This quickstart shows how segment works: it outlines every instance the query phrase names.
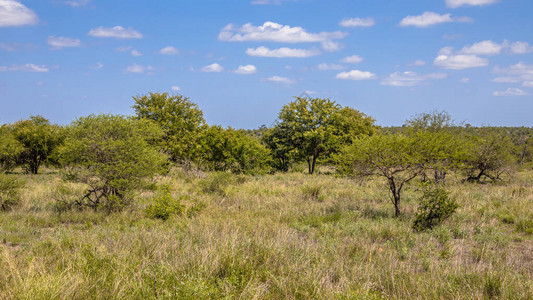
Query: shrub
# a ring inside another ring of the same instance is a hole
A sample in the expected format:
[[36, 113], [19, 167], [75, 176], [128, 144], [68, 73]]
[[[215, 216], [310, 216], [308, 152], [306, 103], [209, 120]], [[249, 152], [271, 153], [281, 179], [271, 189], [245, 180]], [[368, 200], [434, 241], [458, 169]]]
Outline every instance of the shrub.
[[235, 175], [230, 173], [224, 172], [211, 173], [207, 178], [200, 181], [199, 184], [200, 190], [205, 193], [212, 194], [217, 194], [222, 196], [226, 196], [226, 188], [231, 185], [235, 185], [244, 183], [247, 179], [247, 177], [243, 175]]
[[420, 231], [433, 228], [449, 217], [454, 213], [458, 206], [454, 199], [451, 199], [448, 192], [442, 187], [431, 187], [429, 188], [425, 188], [421, 200], [416, 217], [414, 221], [413, 228]]
[[151, 218], [156, 218], [166, 220], [173, 215], [181, 215], [184, 207], [181, 202], [182, 197], [176, 198], [172, 197], [169, 187], [165, 186], [160, 188], [155, 194], [154, 196], [149, 199], [149, 204], [145, 211], [146, 215]]
[[19, 180], [14, 177], [2, 174], [0, 174], [0, 207], [2, 211], [8, 210], [20, 203], [20, 189], [24, 186], [24, 182]]

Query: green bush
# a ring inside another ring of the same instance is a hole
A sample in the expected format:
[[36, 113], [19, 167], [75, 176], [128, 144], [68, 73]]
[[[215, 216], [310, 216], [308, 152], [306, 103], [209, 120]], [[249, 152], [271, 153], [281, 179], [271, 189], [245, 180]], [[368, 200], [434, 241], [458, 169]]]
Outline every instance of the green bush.
[[20, 203], [20, 189], [24, 186], [24, 182], [19, 180], [12, 176], [0, 174], [0, 207], [2, 211], [8, 210]]
[[245, 175], [236, 175], [231, 173], [223, 172], [216, 172], [211, 174], [207, 177], [199, 182], [199, 187], [202, 192], [208, 194], [217, 194], [221, 196], [225, 196], [227, 187], [234, 185], [238, 185], [246, 182], [247, 178]]
[[181, 202], [182, 198], [175, 198], [171, 196], [170, 188], [165, 186], [155, 193], [155, 195], [149, 199], [149, 204], [145, 211], [146, 215], [151, 218], [156, 218], [160, 219], [165, 220], [169, 219], [172, 215], [182, 215], [184, 207]]
[[424, 189], [413, 226], [414, 229], [420, 231], [433, 228], [449, 217], [454, 213], [458, 206], [454, 199], [449, 197], [449, 193], [443, 187], [430, 187]]

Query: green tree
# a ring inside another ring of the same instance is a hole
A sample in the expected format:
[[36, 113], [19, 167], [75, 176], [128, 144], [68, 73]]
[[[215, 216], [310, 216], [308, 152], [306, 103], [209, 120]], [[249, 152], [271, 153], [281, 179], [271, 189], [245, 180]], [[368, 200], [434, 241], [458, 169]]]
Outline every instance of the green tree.
[[60, 146], [64, 139], [63, 129], [56, 125], [52, 125], [48, 120], [41, 116], [32, 116], [30, 119], [17, 122], [12, 125], [12, 132], [15, 139], [22, 145], [22, 149], [17, 158], [17, 163], [24, 166], [28, 173], [37, 174], [40, 167], [44, 164], [54, 164], [53, 155], [54, 151]]
[[87, 192], [77, 204], [89, 206], [96, 210], [100, 207], [104, 207], [108, 209], [118, 209], [124, 206], [130, 198], [129, 193], [142, 185], [143, 179], [163, 171], [167, 160], [166, 156], [151, 145], [163, 135], [162, 131], [156, 124], [149, 120], [138, 120], [128, 117], [112, 115], [91, 115], [79, 119], [73, 122], [69, 129], [69, 133], [64, 145], [60, 149], [61, 158], [64, 164], [72, 167], [76, 170], [74, 176], [75, 180], [89, 185]]
[[394, 206], [396, 216], [400, 216], [401, 193], [406, 183], [407, 183], [421, 173], [421, 157], [418, 151], [417, 141], [412, 137], [396, 134], [389, 134], [385, 135], [375, 135], [357, 140], [342, 150], [336, 158], [339, 172], [346, 174], [354, 174], [360, 176], [374, 176], [386, 177], [391, 195], [391, 200]]
[[343, 144], [349, 143], [358, 136], [374, 133], [373, 119], [351, 108], [344, 108], [329, 99], [296, 97], [294, 101], [287, 104], [282, 108], [279, 114], [279, 120], [273, 131], [273, 136], [276, 140], [268, 145], [275, 154], [282, 154], [278, 159], [286, 159], [289, 153], [293, 154], [296, 159], [307, 162], [309, 174], [313, 174], [319, 158], [326, 157], [340, 149]]
[[13, 132], [11, 126], [7, 125], [0, 125], [0, 171], [9, 171], [13, 169], [17, 165], [17, 161], [24, 149], [21, 143], [14, 137]]
[[133, 107], [138, 118], [143, 118], [155, 121], [163, 130], [165, 134], [162, 137], [159, 144], [170, 156], [173, 161], [197, 161], [201, 154], [202, 148], [200, 139], [202, 131], [207, 127], [203, 116], [203, 112], [199, 109], [198, 105], [192, 102], [188, 98], [178, 94], [174, 95], [169, 95], [166, 93], [150, 93], [147, 95], [132, 97], [135, 101]]
[[269, 157], [269, 152], [259, 141], [243, 132], [244, 131], [235, 130], [231, 128], [225, 129], [219, 126], [210, 126], [203, 134], [203, 141], [205, 149], [203, 159], [210, 170], [219, 171], [230, 171], [234, 173], [251, 173], [261, 171], [268, 165]]

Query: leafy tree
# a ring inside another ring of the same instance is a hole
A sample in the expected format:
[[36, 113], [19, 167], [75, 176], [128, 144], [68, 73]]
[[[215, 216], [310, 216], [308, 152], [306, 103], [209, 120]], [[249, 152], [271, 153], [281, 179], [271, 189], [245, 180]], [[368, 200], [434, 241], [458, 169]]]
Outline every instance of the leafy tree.
[[[310, 174], [314, 173], [318, 159], [329, 155], [339, 150], [343, 144], [348, 143], [360, 135], [374, 133], [373, 119], [351, 108], [344, 108], [329, 99], [296, 97], [294, 101], [287, 104], [282, 108], [279, 114], [279, 121], [273, 130], [271, 138], [268, 144], [278, 160], [284, 161], [294, 156], [296, 159], [306, 161], [308, 165], [308, 170]], [[281, 164], [285, 169], [286, 163]]]
[[205, 147], [203, 160], [208, 166], [209, 170], [222, 171], [230, 171], [234, 173], [247, 173], [259, 171], [263, 169], [267, 166], [269, 158], [269, 152], [259, 141], [254, 138], [247, 135], [243, 132], [231, 128], [225, 129], [219, 126], [212, 126], [207, 129], [203, 135], [203, 142]]
[[[406, 121], [405, 127], [408, 134], [417, 140], [420, 154], [423, 159], [422, 164], [424, 171], [432, 171], [435, 184], [445, 182], [445, 176], [450, 170], [460, 166], [465, 158], [466, 153], [463, 145], [463, 141], [458, 137], [458, 127], [455, 126], [450, 115], [446, 112], [432, 111], [434, 112], [419, 114]], [[427, 178], [426, 172], [421, 173]]]
[[192, 102], [188, 98], [178, 94], [174, 95], [169, 95], [166, 93], [151, 93], [147, 95], [132, 97], [135, 101], [134, 109], [138, 118], [143, 118], [153, 120], [163, 129], [164, 133], [159, 143], [160, 146], [167, 151], [173, 161], [196, 161], [201, 155], [202, 148], [200, 139], [201, 133], [205, 128], [206, 124], [203, 116], [203, 112], [199, 109], [198, 105]]
[[17, 140], [15, 138], [13, 134], [12, 129], [9, 125], [0, 125], [0, 171], [9, 171], [13, 169], [17, 164], [17, 160], [23, 151], [24, 149], [21, 143]]
[[22, 145], [22, 149], [17, 158], [17, 164], [24, 165], [28, 173], [37, 174], [40, 167], [44, 164], [52, 164], [56, 162], [52, 159], [54, 151], [63, 143], [64, 136], [62, 128], [56, 125], [52, 125], [48, 120], [41, 116], [32, 116], [29, 120], [25, 120], [17, 122], [12, 125], [12, 129], [13, 137]]
[[341, 173], [348, 174], [353, 174], [361, 176], [379, 176], [387, 179], [391, 196], [391, 200], [394, 206], [396, 216], [400, 216], [401, 193], [406, 183], [407, 183], [421, 173], [421, 159], [416, 140], [410, 136], [386, 134], [388, 135], [375, 135], [357, 140], [342, 150], [336, 158], [338, 169]]
[[511, 152], [513, 145], [509, 137], [497, 131], [490, 128], [481, 128], [467, 135], [464, 142], [467, 146], [468, 151], [467, 156], [465, 161], [467, 174], [468, 176], [467, 180], [472, 181], [481, 182], [488, 178], [493, 181], [501, 180], [503, 174], [508, 174], [513, 163], [513, 159]]
[[104, 207], [108, 209], [118, 209], [124, 206], [129, 198], [129, 193], [142, 185], [142, 180], [164, 170], [167, 158], [151, 144], [163, 135], [162, 130], [150, 120], [138, 120], [127, 117], [101, 114], [80, 118], [71, 124], [66, 142], [61, 148], [61, 156], [63, 163], [74, 168], [75, 172], [72, 176], [75, 180], [89, 185], [87, 192], [77, 204], [86, 205], [96, 210], [100, 207]]
[[291, 166], [292, 162], [297, 156], [297, 150], [291, 145], [290, 141], [292, 138], [289, 130], [284, 130], [279, 126], [275, 126], [264, 133], [262, 137], [262, 141], [270, 151], [271, 157], [271, 165], [273, 169], [278, 171], [287, 172]]

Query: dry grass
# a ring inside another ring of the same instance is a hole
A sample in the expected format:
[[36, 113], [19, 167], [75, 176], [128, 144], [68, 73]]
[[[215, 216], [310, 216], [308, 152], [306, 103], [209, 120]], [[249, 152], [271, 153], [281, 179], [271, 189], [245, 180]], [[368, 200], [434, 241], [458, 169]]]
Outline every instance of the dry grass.
[[414, 185], [404, 192], [403, 217], [395, 218], [385, 185], [379, 180], [360, 182], [328, 175], [310, 176], [296, 173], [250, 177], [208, 174], [204, 179], [177, 171], [157, 181], [171, 185], [174, 195], [191, 195], [187, 205], [206, 204], [204, 209], [192, 217], [176, 216], [164, 221], [147, 218], [143, 211], [151, 191], [142, 192], [132, 207], [121, 213], [106, 214], [87, 211], [54, 212], [54, 205], [59, 178], [56, 174], [28, 176], [21, 206], [10, 212], [0, 212], [0, 299], [130, 299], [173, 298], [186, 299], [223, 298], [266, 299], [377, 299], [490, 298], [533, 299], [533, 171], [519, 173], [513, 182], [505, 185], [485, 185], [465, 184], [452, 180], [448, 187], [460, 205], [458, 212], [442, 225], [429, 232], [415, 233], [411, 228], [419, 194]]

